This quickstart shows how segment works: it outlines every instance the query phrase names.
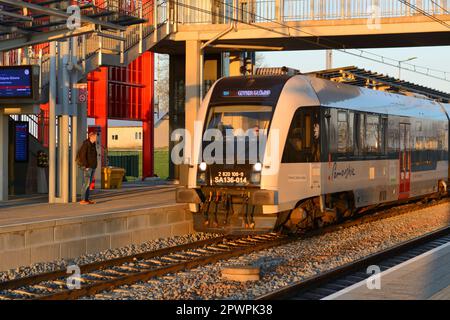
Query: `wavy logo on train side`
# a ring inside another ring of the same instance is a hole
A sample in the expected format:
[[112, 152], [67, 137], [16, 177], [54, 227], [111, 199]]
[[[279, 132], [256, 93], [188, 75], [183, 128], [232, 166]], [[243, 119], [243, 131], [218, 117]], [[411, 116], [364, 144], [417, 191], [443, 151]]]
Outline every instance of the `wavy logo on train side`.
[[355, 168], [354, 168], [349, 165], [348, 165], [344, 168], [337, 168], [337, 162], [334, 162], [332, 170], [332, 179], [335, 180], [339, 178], [341, 178], [348, 179], [348, 178], [356, 175]]

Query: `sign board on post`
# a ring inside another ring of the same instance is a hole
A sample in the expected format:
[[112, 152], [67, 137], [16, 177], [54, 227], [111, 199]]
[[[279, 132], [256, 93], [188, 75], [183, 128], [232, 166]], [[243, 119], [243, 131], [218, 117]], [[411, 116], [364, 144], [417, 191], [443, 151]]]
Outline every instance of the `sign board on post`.
[[78, 90], [78, 94], [77, 103], [87, 103], [88, 96], [87, 83], [78, 83], [73, 86]]
[[22, 121], [15, 121], [14, 124], [14, 146], [15, 162], [28, 162], [29, 150], [29, 139], [28, 122]]

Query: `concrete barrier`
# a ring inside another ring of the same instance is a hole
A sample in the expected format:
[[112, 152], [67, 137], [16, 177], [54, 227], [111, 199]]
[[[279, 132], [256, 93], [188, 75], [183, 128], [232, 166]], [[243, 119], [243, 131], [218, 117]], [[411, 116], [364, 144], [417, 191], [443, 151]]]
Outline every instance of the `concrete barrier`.
[[18, 225], [0, 226], [0, 271], [40, 262], [52, 261], [61, 258], [75, 258], [81, 255], [98, 252], [108, 249], [121, 247], [131, 244], [140, 244], [149, 240], [193, 233], [193, 227], [192, 216], [185, 204], [156, 207], [90, 215], [81, 217], [75, 217]]

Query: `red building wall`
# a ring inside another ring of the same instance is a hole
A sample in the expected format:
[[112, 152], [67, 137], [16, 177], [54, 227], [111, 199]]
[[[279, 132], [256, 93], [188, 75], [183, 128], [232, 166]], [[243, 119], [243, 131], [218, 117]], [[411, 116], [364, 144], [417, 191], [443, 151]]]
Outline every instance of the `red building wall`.
[[107, 123], [107, 119], [130, 120], [143, 121], [143, 178], [153, 176], [153, 126], [154, 122], [153, 111], [154, 61], [153, 53], [147, 51], [126, 67], [101, 67], [88, 75], [88, 117], [94, 118], [96, 124], [102, 128], [102, 146], [106, 149], [108, 136]]

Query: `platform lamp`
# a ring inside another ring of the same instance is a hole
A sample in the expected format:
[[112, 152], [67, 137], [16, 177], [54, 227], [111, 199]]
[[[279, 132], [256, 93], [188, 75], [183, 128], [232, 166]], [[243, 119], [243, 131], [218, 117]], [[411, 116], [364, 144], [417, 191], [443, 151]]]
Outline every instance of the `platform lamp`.
[[410, 58], [403, 60], [399, 60], [398, 63], [398, 78], [400, 81], [401, 73], [401, 63], [417, 59], [417, 57], [410, 57]]

